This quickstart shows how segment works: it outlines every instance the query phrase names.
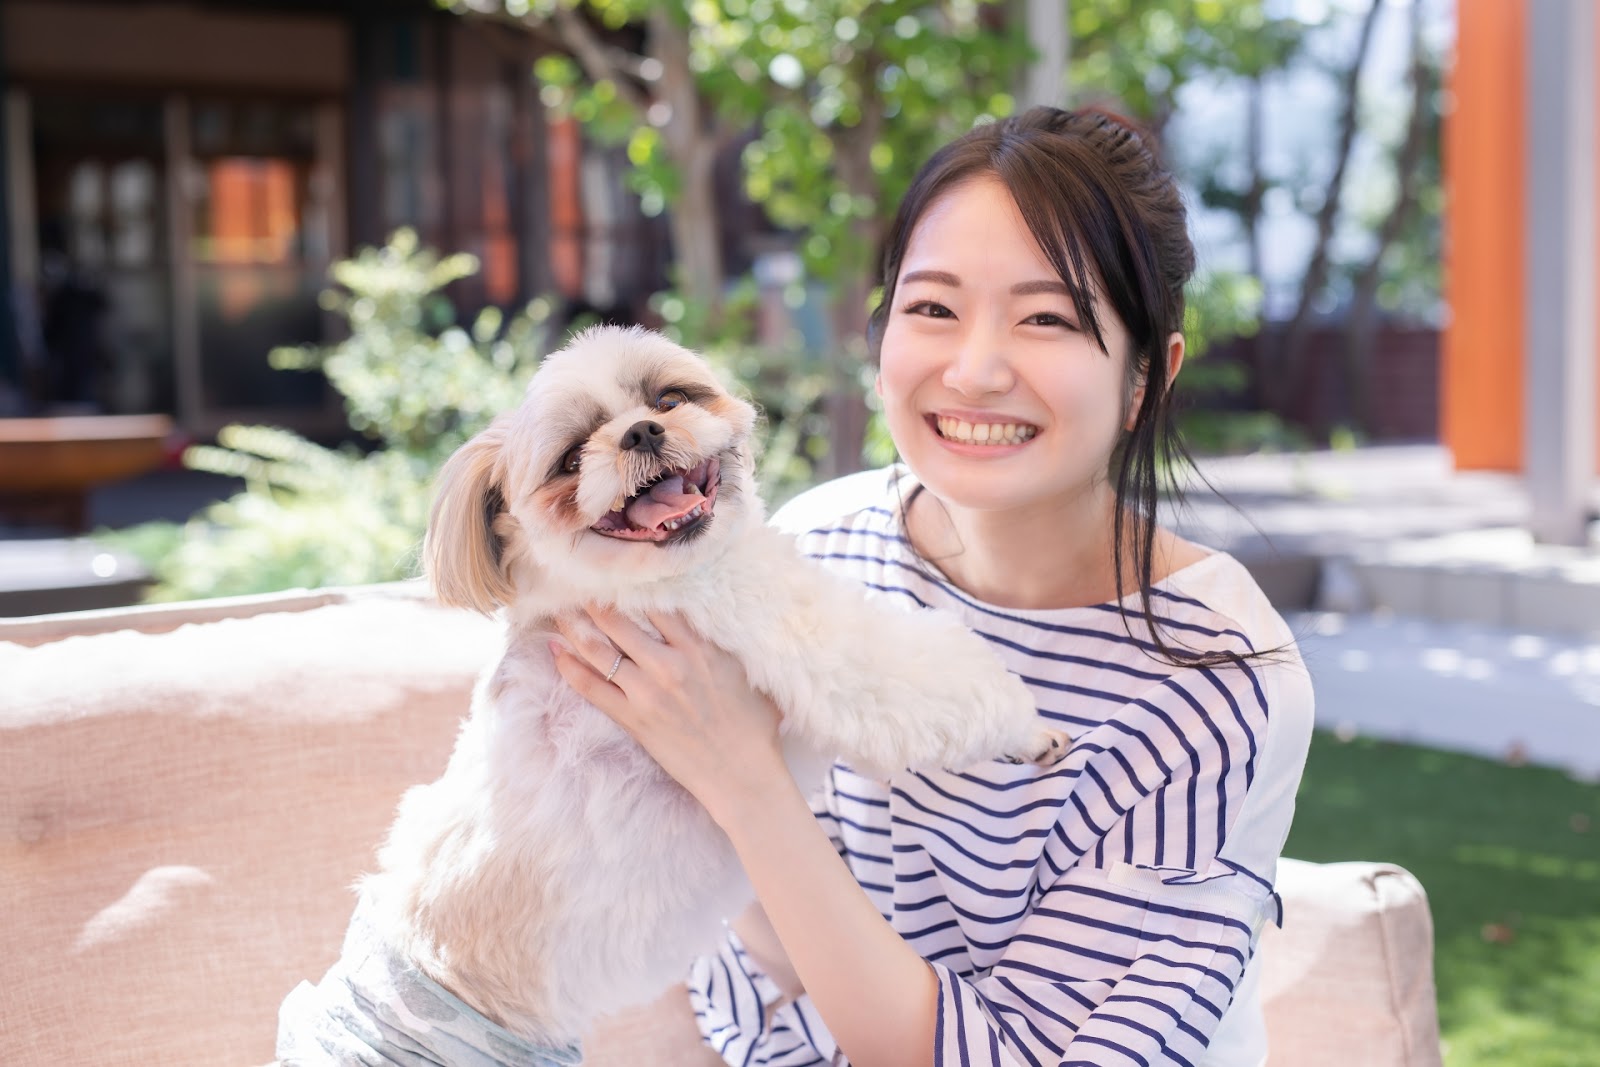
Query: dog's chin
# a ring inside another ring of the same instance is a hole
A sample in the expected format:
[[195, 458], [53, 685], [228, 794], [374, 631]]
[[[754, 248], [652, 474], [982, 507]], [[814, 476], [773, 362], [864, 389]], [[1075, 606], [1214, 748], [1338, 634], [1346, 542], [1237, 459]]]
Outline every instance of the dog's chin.
[[712, 456], [689, 468], [667, 470], [601, 517], [588, 528], [586, 537], [659, 548], [688, 545], [703, 538], [718, 520], [716, 510], [722, 488], [720, 459]]

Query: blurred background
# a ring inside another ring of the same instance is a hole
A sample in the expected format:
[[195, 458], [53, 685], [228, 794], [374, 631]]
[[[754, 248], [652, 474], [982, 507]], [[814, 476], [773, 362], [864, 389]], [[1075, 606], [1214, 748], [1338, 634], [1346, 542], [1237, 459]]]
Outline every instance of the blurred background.
[[591, 321], [643, 322], [702, 350], [767, 413], [763, 482], [773, 505], [819, 479], [893, 459], [871, 406], [863, 336], [878, 243], [900, 194], [931, 149], [962, 131], [1037, 103], [1105, 104], [1154, 130], [1185, 190], [1201, 265], [1191, 289], [1181, 420], [1200, 473], [1174, 472], [1165, 521], [1244, 560], [1297, 630], [1317, 687], [1319, 731], [1288, 853], [1310, 859], [1393, 859], [1419, 875], [1434, 901], [1441, 1014], [1449, 1064], [1600, 1065], [1600, 558], [1594, 551], [1596, 440], [1595, 10], [1586, 0], [690, 0], [0, 0], [0, 583], [0, 616], [402, 579], [414, 575], [433, 470], [517, 394], [542, 354]]

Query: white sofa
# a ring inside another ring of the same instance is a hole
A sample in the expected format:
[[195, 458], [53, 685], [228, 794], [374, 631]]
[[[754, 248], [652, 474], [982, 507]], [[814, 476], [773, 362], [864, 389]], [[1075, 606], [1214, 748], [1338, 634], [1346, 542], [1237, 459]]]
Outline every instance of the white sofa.
[[[0, 915], [7, 950], [0, 957], [0, 1063], [13, 1067], [75, 1064], [250, 1065], [271, 1061], [277, 1005], [296, 981], [321, 974], [335, 956], [353, 899], [349, 887], [369, 863], [403, 789], [442, 770], [475, 675], [494, 650], [494, 623], [434, 605], [411, 586], [383, 586], [0, 621]], [[1265, 995], [1274, 1067], [1426, 1067], [1440, 1062], [1431, 962], [1433, 933], [1423, 890], [1405, 870], [1371, 863], [1315, 865], [1286, 861], [1279, 875], [1287, 922], [1263, 942]], [[697, 1041], [680, 992], [669, 991], [661, 1003], [615, 1021], [588, 1046], [590, 1064], [683, 1067], [718, 1062]]]

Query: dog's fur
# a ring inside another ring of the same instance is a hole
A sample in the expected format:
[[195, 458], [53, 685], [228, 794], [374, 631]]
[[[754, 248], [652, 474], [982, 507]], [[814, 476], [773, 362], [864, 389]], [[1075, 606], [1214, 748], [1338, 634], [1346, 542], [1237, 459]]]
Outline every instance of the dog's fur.
[[[979, 638], [945, 615], [904, 610], [801, 558], [789, 538], [766, 526], [752, 476], [753, 408], [727, 392], [699, 357], [646, 330], [605, 327], [588, 330], [542, 363], [521, 406], [465, 445], [444, 468], [425, 547], [426, 565], [441, 601], [486, 612], [506, 609], [504, 657], [482, 678], [445, 774], [407, 793], [375, 873], [362, 885], [392, 945], [442, 984], [519, 1036], [557, 1046], [576, 1041], [596, 1017], [654, 996], [715, 944], [723, 919], [738, 913], [749, 894], [736, 855], [709, 815], [615, 724], [558, 679], [547, 646], [555, 616], [572, 617], [584, 602], [610, 603], [642, 622], [644, 611], [677, 612], [701, 635], [739, 657], [751, 682], [779, 705], [791, 768], [809, 790], [835, 755], [869, 771], [960, 766], [1008, 754], [1045, 761], [1065, 755], [1065, 738], [1046, 729], [1023, 683], [1001, 667]], [[619, 540], [591, 528], [618, 522], [616, 506], [668, 472], [700, 467], [712, 458], [721, 466], [708, 515], [659, 541]], [[659, 454], [623, 447], [629, 431], [650, 420], [662, 431]]]

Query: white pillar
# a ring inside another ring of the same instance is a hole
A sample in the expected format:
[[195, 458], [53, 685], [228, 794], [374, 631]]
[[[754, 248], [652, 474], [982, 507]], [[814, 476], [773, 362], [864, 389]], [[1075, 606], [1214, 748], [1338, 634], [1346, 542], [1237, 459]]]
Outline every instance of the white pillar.
[[1068, 26], [1069, 0], [1024, 0], [1027, 38], [1038, 56], [1028, 69], [1018, 107], [1019, 111], [1038, 105], [1064, 106], [1067, 101], [1066, 78], [1070, 38]]
[[1595, 478], [1596, 252], [1596, 82], [1593, 64], [1596, 34], [1594, 0], [1534, 0], [1528, 6], [1526, 190], [1526, 325], [1525, 468], [1532, 507], [1531, 532], [1543, 543], [1586, 545], [1589, 496]]

